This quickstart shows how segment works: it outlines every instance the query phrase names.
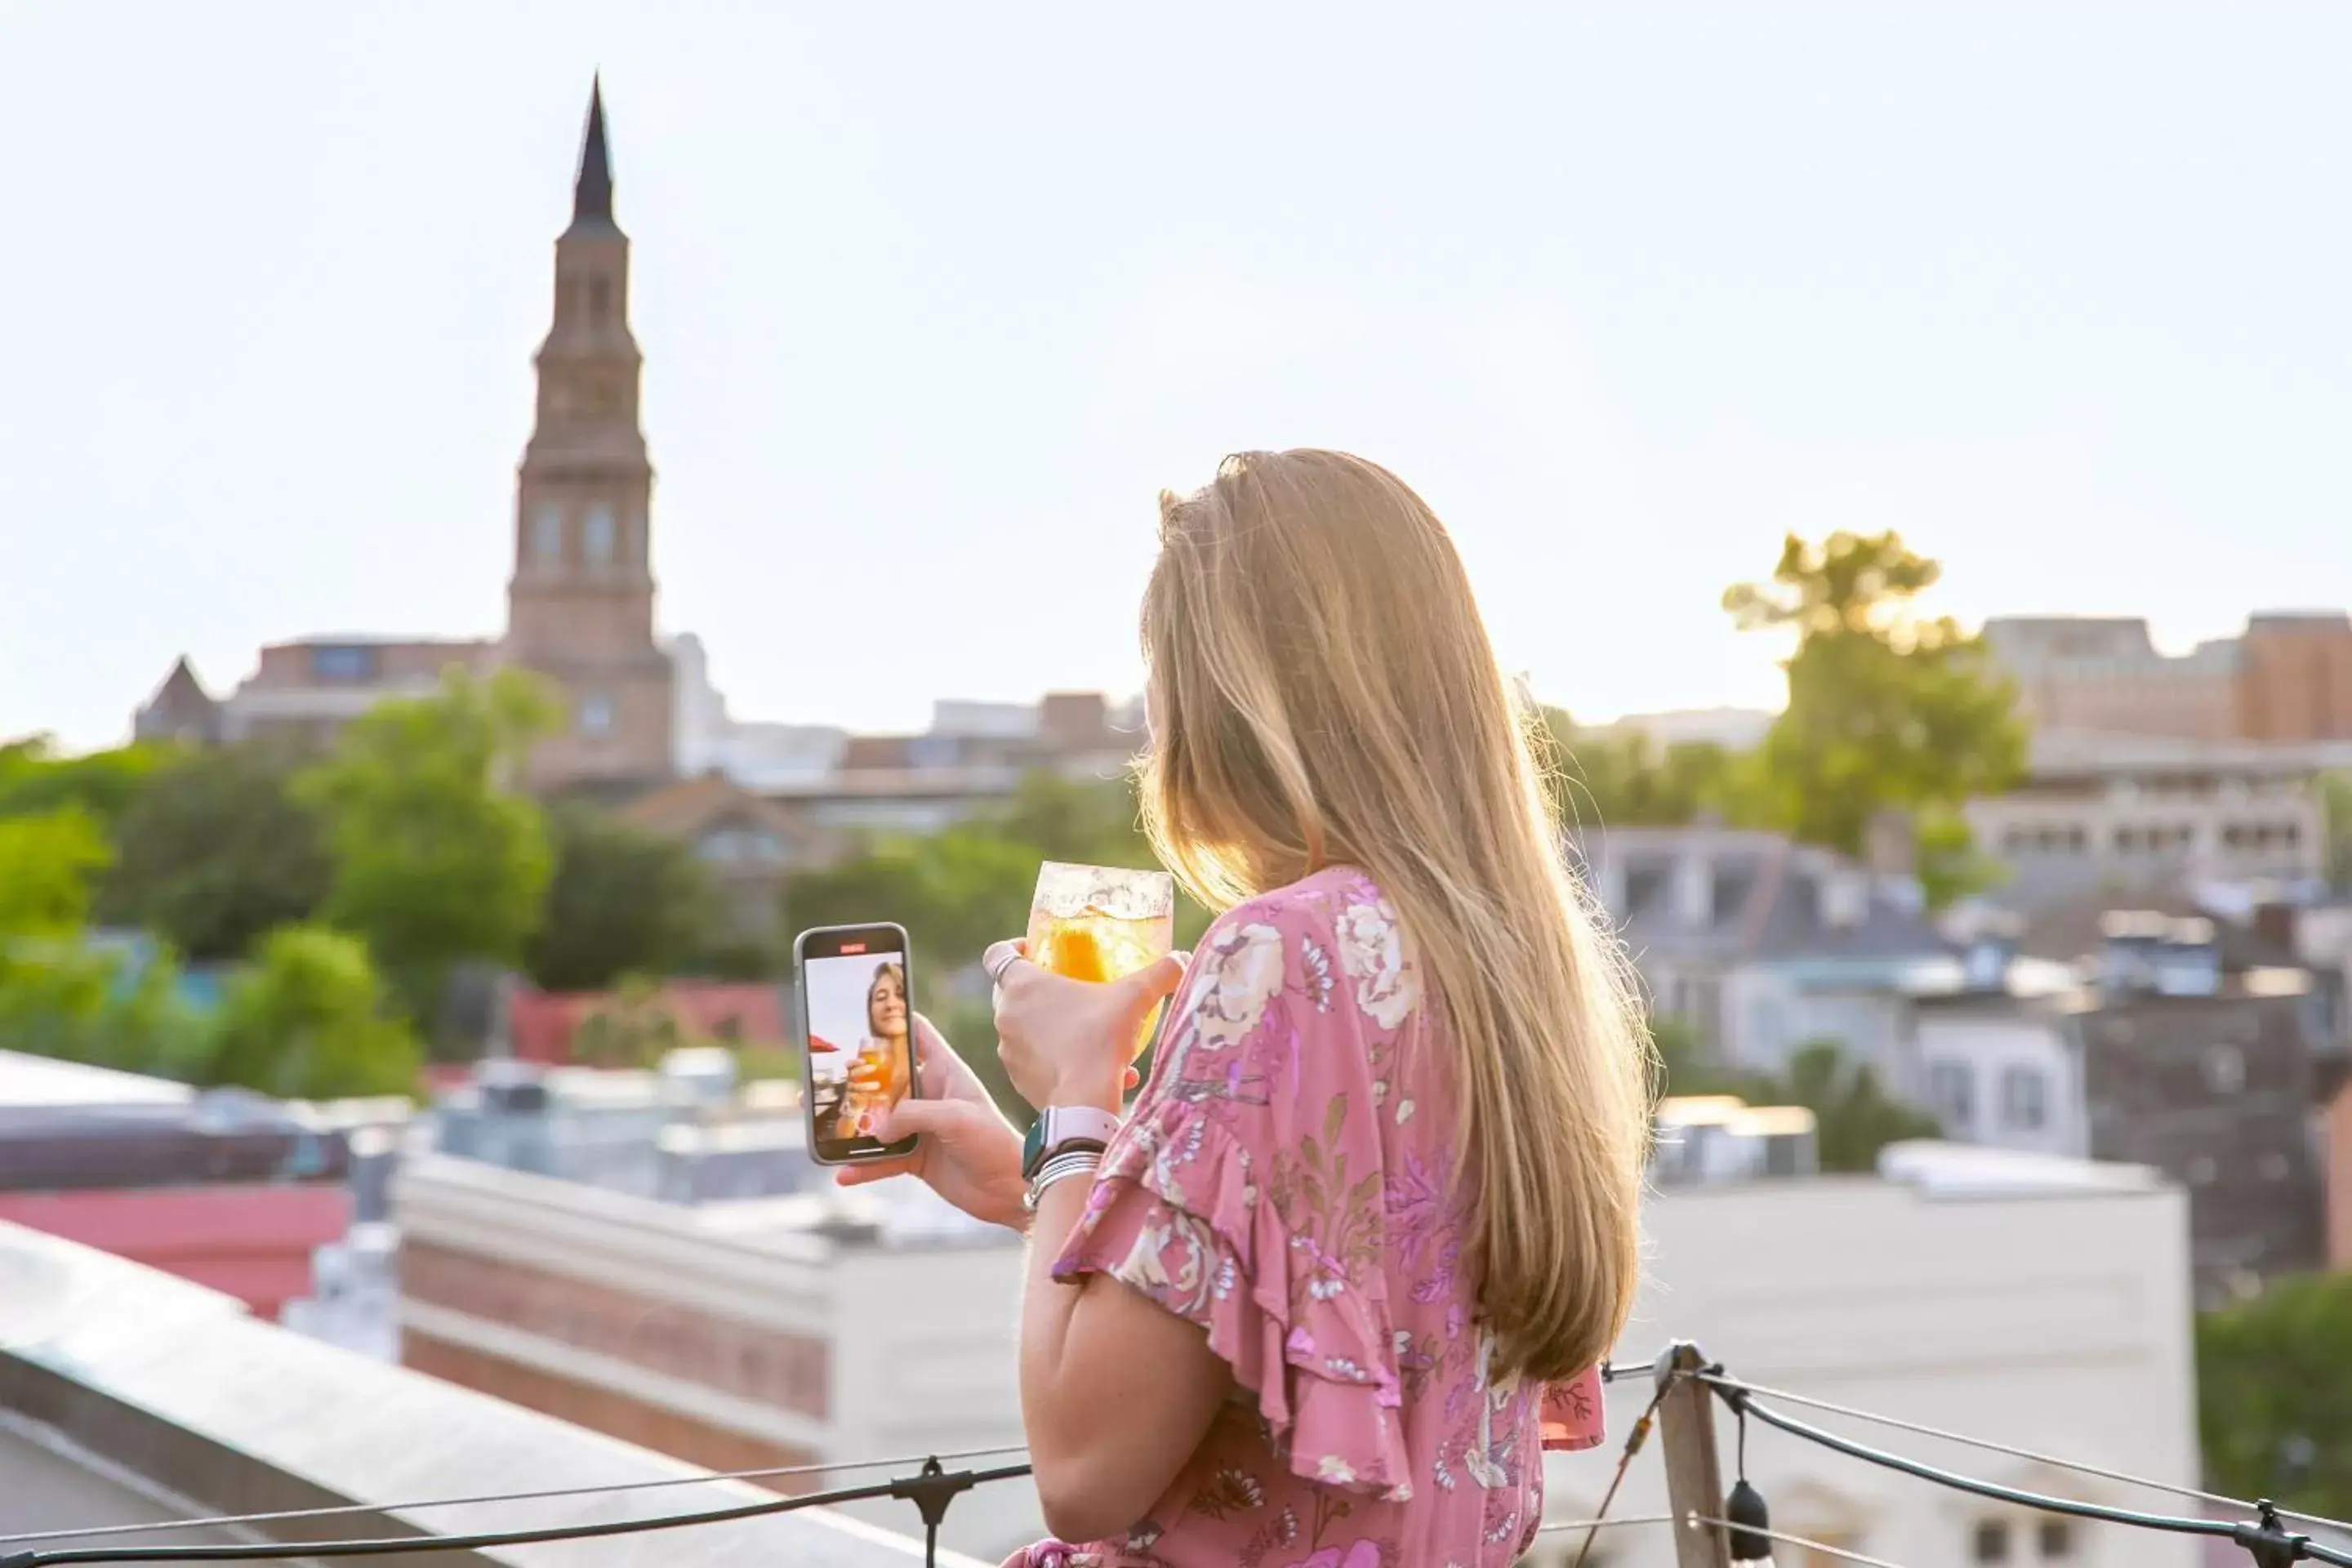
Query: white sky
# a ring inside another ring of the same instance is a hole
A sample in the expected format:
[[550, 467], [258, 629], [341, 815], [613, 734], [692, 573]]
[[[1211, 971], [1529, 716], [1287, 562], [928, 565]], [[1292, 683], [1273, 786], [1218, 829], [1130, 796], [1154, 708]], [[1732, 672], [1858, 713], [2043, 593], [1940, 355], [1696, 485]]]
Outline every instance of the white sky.
[[[1897, 525], [1948, 563], [1950, 610], [2145, 612], [2172, 645], [2233, 630], [2249, 608], [2352, 603], [2352, 6], [2313, 5], [1326, 5], [305, 4], [14, 0], [0, 11], [0, 728], [107, 742], [184, 649], [217, 690], [246, 674], [260, 641], [338, 630], [481, 636], [501, 625], [512, 489], [591, 70], [605, 71], [622, 221], [634, 238], [664, 625], [699, 632], [740, 716], [911, 729], [939, 696], [1012, 700], [1139, 679], [1132, 626], [1160, 485], [1193, 486], [1233, 447], [1339, 444], [1388, 462], [1432, 500], [1460, 539], [1506, 661], [1582, 714], [1775, 699], [1769, 650], [1728, 632], [1718, 590], [1769, 566], [1781, 531]], [[826, 678], [855, 649], [861, 679]]]

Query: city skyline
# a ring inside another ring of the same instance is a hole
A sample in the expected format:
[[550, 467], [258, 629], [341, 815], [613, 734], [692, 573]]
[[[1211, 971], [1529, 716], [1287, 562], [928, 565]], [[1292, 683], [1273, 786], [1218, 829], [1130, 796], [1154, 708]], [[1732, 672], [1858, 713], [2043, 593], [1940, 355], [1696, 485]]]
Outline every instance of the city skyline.
[[[247, 674], [256, 646], [311, 634], [477, 637], [497, 626], [530, 369], [590, 74], [604, 69], [621, 219], [635, 238], [664, 630], [698, 633], [738, 715], [887, 731], [920, 728], [933, 700], [1137, 685], [1132, 610], [1150, 559], [1153, 489], [1198, 484], [1228, 447], [1326, 443], [1365, 451], [1423, 490], [1458, 535], [1507, 664], [1580, 714], [1770, 704], [1780, 689], [1769, 645], [1736, 637], [1714, 603], [1725, 584], [1768, 570], [1781, 531], [1895, 526], [1949, 569], [1939, 608], [2147, 615], [2168, 647], [2235, 632], [2249, 611], [2352, 603], [2351, 481], [2327, 457], [2352, 409], [2348, 220], [2308, 194], [2340, 186], [2352, 117], [2324, 79], [2352, 24], [2312, 7], [2210, 24], [2086, 6], [2017, 27], [1818, 7], [1757, 24], [1727, 9], [1520, 20], [1425, 40], [1375, 16], [1339, 34], [1290, 15], [1250, 26], [983, 23], [949, 12], [902, 37], [867, 18], [767, 16], [665, 26], [611, 7], [425, 8], [365, 23], [248, 3], [207, 25], [163, 15], [124, 47], [79, 7], [27, 7], [0, 63], [0, 130], [19, 145], [74, 145], [11, 176], [23, 239], [0, 262], [20, 312], [19, 374], [0, 394], [19, 523], [7, 543], [17, 602], [0, 622], [0, 731], [106, 744], [182, 651], [217, 690]], [[824, 672], [856, 649], [855, 689]]]

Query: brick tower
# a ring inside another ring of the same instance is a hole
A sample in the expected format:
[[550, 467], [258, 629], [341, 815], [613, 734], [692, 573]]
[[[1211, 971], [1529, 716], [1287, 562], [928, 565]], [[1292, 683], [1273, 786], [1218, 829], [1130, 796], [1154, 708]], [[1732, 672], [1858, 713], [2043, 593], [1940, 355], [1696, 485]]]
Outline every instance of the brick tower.
[[652, 473], [639, 418], [641, 355], [627, 324], [629, 241], [614, 219], [612, 169], [599, 82], [592, 90], [571, 224], [556, 242], [554, 309], [551, 330], [537, 354], [538, 393], [534, 429], [519, 470], [505, 659], [551, 679], [566, 703], [562, 729], [541, 744], [530, 769], [537, 786], [625, 785], [663, 779], [673, 771], [673, 689], [670, 660], [655, 637], [647, 515]]

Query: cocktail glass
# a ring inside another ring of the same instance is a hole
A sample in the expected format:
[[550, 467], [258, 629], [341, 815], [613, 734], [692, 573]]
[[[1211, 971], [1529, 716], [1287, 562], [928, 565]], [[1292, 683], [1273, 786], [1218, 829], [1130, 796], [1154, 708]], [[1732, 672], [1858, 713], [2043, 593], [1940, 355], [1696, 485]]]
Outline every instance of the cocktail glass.
[[[1027, 957], [1041, 967], [1070, 978], [1097, 983], [1116, 980], [1144, 968], [1173, 950], [1174, 882], [1169, 873], [1047, 861], [1040, 870], [1027, 931]], [[1141, 1025], [1132, 1055], [1139, 1058], [1150, 1044], [1162, 1006], [1156, 1005]]]

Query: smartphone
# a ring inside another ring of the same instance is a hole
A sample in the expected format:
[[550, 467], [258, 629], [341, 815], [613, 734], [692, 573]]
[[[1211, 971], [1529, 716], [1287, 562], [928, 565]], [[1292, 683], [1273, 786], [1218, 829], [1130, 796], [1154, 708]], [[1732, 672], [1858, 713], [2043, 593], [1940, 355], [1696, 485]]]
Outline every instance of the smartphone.
[[912, 1137], [886, 1144], [871, 1131], [882, 1110], [918, 1091], [913, 1047], [909, 943], [903, 927], [887, 922], [805, 930], [794, 941], [794, 976], [803, 1053], [803, 1091], [809, 1152], [819, 1164], [842, 1165], [908, 1156], [917, 1146]]

